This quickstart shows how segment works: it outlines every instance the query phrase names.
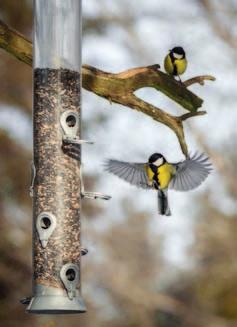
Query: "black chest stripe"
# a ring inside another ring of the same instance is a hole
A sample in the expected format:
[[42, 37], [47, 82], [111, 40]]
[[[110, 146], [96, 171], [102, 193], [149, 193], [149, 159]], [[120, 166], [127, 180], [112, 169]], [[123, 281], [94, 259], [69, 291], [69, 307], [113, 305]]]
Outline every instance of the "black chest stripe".
[[153, 165], [154, 164], [149, 164], [150, 169], [151, 169], [154, 174], [153, 179], [154, 185], [156, 189], [159, 189], [159, 185], [161, 184], [159, 184], [158, 175], [159, 174], [157, 166]]
[[172, 74], [176, 76], [178, 74], [177, 69], [177, 65], [176, 67], [175, 60], [176, 60], [172, 52], [169, 54], [169, 55], [171, 59], [171, 61], [173, 65], [173, 70]]
[[174, 66], [173, 73], [173, 75], [177, 75], [178, 74], [177, 69], [177, 68], [176, 64], [172, 65]]

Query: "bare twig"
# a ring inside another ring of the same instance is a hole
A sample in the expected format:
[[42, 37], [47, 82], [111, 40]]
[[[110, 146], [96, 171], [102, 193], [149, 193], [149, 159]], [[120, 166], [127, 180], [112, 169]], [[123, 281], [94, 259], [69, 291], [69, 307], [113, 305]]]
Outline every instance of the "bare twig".
[[178, 117], [176, 117], [182, 121], [186, 121], [185, 120], [190, 118], [192, 117], [204, 115], [206, 114], [206, 111], [199, 111], [195, 112], [190, 112], [182, 115]]
[[198, 76], [187, 80], [182, 83], [187, 87], [190, 86], [194, 84], [199, 84], [203, 86], [205, 81], [207, 80], [211, 81], [215, 81], [216, 79], [216, 78], [210, 75], [205, 75], [201, 76]]

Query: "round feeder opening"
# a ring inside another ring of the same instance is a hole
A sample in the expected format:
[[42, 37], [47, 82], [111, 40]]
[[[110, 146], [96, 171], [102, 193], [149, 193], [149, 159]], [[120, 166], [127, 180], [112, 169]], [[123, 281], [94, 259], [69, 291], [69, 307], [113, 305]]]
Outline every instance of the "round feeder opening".
[[77, 121], [76, 117], [72, 114], [68, 115], [66, 118], [66, 122], [68, 127], [75, 127]]
[[48, 229], [51, 225], [51, 221], [49, 217], [42, 217], [40, 223], [40, 227], [43, 229]]
[[66, 271], [66, 276], [68, 281], [74, 281], [76, 277], [76, 273], [74, 269], [70, 268]]

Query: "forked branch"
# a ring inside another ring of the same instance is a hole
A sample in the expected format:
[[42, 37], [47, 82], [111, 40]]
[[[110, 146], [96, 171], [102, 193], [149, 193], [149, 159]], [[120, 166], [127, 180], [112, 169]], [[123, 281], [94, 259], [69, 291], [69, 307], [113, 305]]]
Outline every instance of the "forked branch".
[[[82, 69], [82, 86], [87, 90], [107, 99], [111, 102], [117, 103], [141, 112], [172, 129], [178, 138], [182, 151], [188, 157], [188, 150], [184, 135], [183, 126], [183, 121], [189, 118], [196, 116], [204, 115], [206, 111], [197, 111], [202, 106], [203, 100], [186, 88], [195, 83], [203, 85], [205, 80], [215, 81], [214, 77], [208, 75], [195, 77], [182, 83], [178, 82], [172, 77], [159, 70], [160, 66], [157, 64], [152, 66], [133, 68], [117, 74], [105, 72], [88, 65], [84, 65]], [[0, 21], [0, 47], [7, 51], [21, 61], [29, 65], [32, 65], [32, 43], [19, 33]], [[154, 88], [167, 96], [189, 112], [178, 117], [170, 114], [165, 111], [142, 100], [135, 95], [134, 92], [145, 87], [149, 87]]]

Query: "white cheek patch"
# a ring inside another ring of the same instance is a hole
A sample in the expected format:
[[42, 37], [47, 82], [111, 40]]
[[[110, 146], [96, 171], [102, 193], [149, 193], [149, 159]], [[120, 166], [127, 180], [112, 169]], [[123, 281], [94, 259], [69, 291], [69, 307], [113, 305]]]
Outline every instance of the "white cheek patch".
[[177, 59], [182, 59], [183, 57], [183, 55], [181, 54], [173, 53], [174, 58]]
[[153, 164], [158, 167], [162, 165], [163, 163], [163, 158], [160, 158], [156, 160]]

